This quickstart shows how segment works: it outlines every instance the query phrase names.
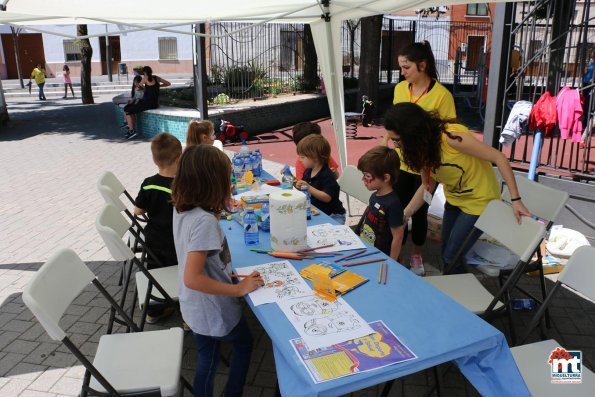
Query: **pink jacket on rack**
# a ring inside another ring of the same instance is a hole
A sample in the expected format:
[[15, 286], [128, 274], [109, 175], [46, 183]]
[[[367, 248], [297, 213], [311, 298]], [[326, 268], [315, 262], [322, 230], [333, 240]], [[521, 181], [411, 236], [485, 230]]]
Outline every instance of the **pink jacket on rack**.
[[560, 90], [557, 96], [556, 107], [557, 108], [558, 124], [561, 134], [561, 139], [568, 139], [570, 136], [571, 131], [572, 133], [572, 142], [580, 142], [582, 133], [582, 119], [583, 111], [581, 103], [580, 94], [578, 90], [565, 87]]

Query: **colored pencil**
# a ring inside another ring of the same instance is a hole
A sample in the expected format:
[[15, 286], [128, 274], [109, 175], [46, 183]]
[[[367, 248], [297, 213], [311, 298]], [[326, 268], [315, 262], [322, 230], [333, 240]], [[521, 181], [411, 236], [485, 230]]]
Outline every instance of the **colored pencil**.
[[336, 244], [332, 243], [334, 244], [329, 244], [312, 248], [307, 249], [299, 251], [297, 252], [304, 253], [317, 250], [319, 249], [328, 248], [333, 246]]
[[230, 274], [229, 276], [232, 278], [243, 278], [248, 277], [251, 275], [235, 274]]
[[379, 252], [381, 251], [373, 251], [375, 252], [365, 253], [364, 253], [360, 255], [356, 255], [349, 258], [351, 260], [358, 259], [372, 255], [381, 253]]
[[251, 248], [250, 251], [254, 252], [263, 253], [268, 253], [271, 251], [269, 250], [255, 248]]
[[381, 282], [383, 267], [383, 263], [380, 263], [379, 266], [378, 280], [378, 284], [382, 283]]
[[361, 249], [363, 250], [358, 250], [358, 251], [352, 254], [346, 256], [342, 258], [340, 258], [334, 261], [335, 263], [341, 261], [352, 258], [352, 257], [357, 256], [365, 252], [368, 249]]
[[387, 281], [388, 265], [389, 264], [385, 262], [384, 264], [385, 268], [384, 275], [384, 285], [386, 285]]
[[378, 262], [385, 261], [385, 258], [373, 258], [375, 259], [371, 259], [357, 262], [348, 263], [341, 265], [344, 267], [348, 267], [366, 264]]

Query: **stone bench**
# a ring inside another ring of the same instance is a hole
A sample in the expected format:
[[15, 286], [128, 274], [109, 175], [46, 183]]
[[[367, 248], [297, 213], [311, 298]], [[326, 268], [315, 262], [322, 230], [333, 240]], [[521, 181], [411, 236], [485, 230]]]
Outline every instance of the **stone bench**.
[[[200, 111], [193, 109], [187, 109], [175, 107], [161, 106], [158, 108], [145, 111], [136, 115], [136, 130], [146, 138], [151, 138], [162, 132], [168, 132], [178, 138], [181, 142], [185, 142], [187, 129], [188, 125], [191, 120], [200, 119]], [[113, 98], [113, 103], [115, 104], [116, 114], [119, 121], [124, 120], [124, 114], [123, 107], [127, 102], [130, 97], [126, 93]]]

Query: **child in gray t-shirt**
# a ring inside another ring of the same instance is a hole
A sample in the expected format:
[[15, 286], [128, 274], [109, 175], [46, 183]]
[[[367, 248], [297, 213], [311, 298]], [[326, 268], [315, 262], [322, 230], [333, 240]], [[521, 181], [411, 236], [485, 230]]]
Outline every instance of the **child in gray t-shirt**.
[[231, 279], [231, 258], [225, 237], [218, 222], [220, 213], [229, 206], [231, 190], [230, 186], [231, 164], [226, 155], [214, 146], [199, 145], [186, 148], [180, 160], [180, 165], [172, 186], [172, 200], [174, 205], [173, 224], [174, 239], [179, 267], [179, 300], [183, 318], [192, 330], [198, 348], [198, 362], [194, 383], [195, 396], [212, 397], [214, 377], [220, 354], [219, 349], [221, 341], [232, 343], [232, 360], [225, 392], [225, 396], [241, 396], [249, 365], [252, 348], [252, 337], [245, 321], [242, 317], [239, 298], [261, 286], [264, 281], [256, 271], [235, 285]]

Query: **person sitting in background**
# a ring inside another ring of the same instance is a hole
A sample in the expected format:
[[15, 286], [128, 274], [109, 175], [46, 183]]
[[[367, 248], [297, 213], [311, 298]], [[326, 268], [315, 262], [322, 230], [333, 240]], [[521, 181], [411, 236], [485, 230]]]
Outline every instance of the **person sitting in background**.
[[[302, 122], [297, 124], [292, 128], [293, 140], [296, 146], [297, 146], [300, 141], [307, 136], [314, 134], [321, 135], [321, 129], [319, 125], [315, 123], [309, 122]], [[328, 161], [328, 165], [331, 170], [337, 179], [340, 175], [338, 163], [331, 156]], [[296, 172], [296, 179], [302, 179], [305, 168], [301, 161], [299, 157], [298, 157], [295, 164]]]
[[304, 170], [303, 177], [296, 182], [296, 187], [300, 190], [302, 186], [306, 186], [308, 191], [311, 195], [311, 204], [322, 211], [340, 224], [344, 224], [346, 219], [345, 210], [339, 198], [340, 188], [334, 174], [328, 166], [330, 155], [330, 143], [321, 135], [314, 134], [307, 136], [300, 141], [297, 146], [297, 152], [300, 160], [306, 169]]
[[125, 139], [132, 139], [137, 136], [137, 131], [135, 129], [135, 115], [146, 110], [155, 109], [159, 107], [159, 91], [160, 87], [166, 87], [171, 85], [170, 82], [157, 76], [154, 76], [152, 70], [148, 65], [143, 68], [143, 77], [141, 83], [144, 90], [142, 100], [130, 106], [125, 108], [128, 125], [128, 132]]

